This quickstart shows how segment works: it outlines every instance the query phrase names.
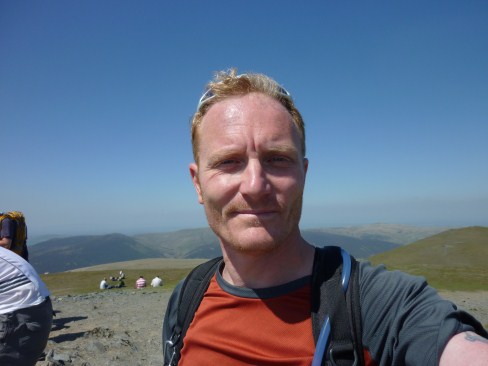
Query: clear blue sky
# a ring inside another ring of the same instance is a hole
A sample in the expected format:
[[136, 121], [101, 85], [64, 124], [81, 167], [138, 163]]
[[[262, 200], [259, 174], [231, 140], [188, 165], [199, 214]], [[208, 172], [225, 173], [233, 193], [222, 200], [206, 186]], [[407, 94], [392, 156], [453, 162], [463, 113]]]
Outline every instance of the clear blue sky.
[[346, 226], [381, 222], [420, 225], [488, 225], [488, 1], [452, 1], [272, 1], [89, 1], [0, 1], [0, 144], [2, 152], [0, 210], [22, 210], [27, 216], [31, 236], [52, 233], [66, 234], [135, 233], [207, 226], [203, 211], [197, 201], [187, 168], [192, 159], [189, 135], [189, 119], [206, 84], [216, 71], [234, 66], [241, 72], [254, 71], [269, 74], [289, 90], [306, 120], [309, 166], [301, 227]]

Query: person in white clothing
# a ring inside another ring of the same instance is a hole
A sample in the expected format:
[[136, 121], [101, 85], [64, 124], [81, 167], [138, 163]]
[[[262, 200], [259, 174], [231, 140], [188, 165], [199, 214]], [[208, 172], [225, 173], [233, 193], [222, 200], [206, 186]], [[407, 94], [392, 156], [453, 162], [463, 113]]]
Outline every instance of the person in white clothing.
[[158, 276], [156, 276], [153, 280], [152, 278], [151, 285], [152, 287], [156, 287], [164, 285], [163, 284], [163, 283], [162, 279]]
[[50, 292], [33, 267], [21, 257], [10, 250], [0, 247], [0, 365], [21, 366], [34, 366], [44, 350], [48, 340], [52, 324], [53, 311], [51, 302], [49, 298]]
[[106, 278], [105, 278], [101, 281], [100, 285], [100, 289], [103, 290], [108, 289], [108, 284], [106, 280]]

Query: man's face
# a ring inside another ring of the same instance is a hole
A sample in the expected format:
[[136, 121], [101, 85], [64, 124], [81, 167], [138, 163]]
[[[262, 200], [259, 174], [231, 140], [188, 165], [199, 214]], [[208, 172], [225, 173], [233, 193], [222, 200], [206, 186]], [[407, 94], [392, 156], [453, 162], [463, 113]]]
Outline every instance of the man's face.
[[302, 156], [299, 135], [290, 115], [282, 105], [271, 97], [258, 93], [253, 93], [242, 96], [233, 97], [217, 103], [210, 108], [204, 117], [199, 128], [199, 162], [190, 165], [190, 170], [200, 203], [204, 205], [207, 218], [210, 226], [220, 239], [224, 249], [252, 253], [266, 252], [285, 244], [292, 245], [300, 236], [298, 226], [301, 213], [302, 198], [308, 161]]

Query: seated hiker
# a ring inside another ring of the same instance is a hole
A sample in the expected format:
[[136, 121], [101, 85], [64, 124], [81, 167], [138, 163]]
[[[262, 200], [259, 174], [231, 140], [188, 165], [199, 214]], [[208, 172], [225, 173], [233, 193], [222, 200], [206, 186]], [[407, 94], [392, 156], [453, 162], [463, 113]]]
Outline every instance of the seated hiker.
[[125, 275], [123, 271], [121, 270], [119, 273], [118, 280], [120, 280], [125, 279]]
[[158, 276], [156, 276], [151, 282], [151, 286], [154, 287], [158, 287], [163, 285], [163, 283], [162, 279]]
[[146, 287], [146, 281], [142, 275], [141, 275], [137, 281], [136, 282], [135, 286], [138, 290], [139, 289]]
[[100, 289], [103, 290], [108, 289], [109, 287], [108, 282], [107, 284], [106, 278], [102, 278], [104, 279], [100, 282]]

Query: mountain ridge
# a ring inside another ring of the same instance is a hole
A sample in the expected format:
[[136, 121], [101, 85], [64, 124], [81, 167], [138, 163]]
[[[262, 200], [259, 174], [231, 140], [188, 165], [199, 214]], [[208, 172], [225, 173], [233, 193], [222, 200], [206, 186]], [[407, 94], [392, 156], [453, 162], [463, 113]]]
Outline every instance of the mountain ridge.
[[[217, 238], [210, 228], [195, 228], [162, 233], [149, 233], [130, 236], [118, 233], [99, 235], [83, 235], [55, 238], [42, 242], [30, 247], [30, 261], [39, 273], [54, 272], [60, 272], [107, 263], [150, 258], [184, 258], [188, 259], [205, 258], [210, 258], [221, 255], [220, 247]], [[398, 247], [404, 240], [400, 236], [411, 235], [415, 231], [415, 227], [399, 230], [398, 226], [376, 224], [369, 230], [365, 227], [355, 227], [351, 229], [353, 234], [349, 235], [338, 234], [336, 228], [329, 233], [326, 228], [302, 230], [302, 234], [305, 239], [316, 246], [333, 245], [341, 246], [357, 258], [367, 258], [372, 255]], [[416, 230], [422, 233], [417, 235], [427, 235], [425, 229]], [[440, 228], [432, 228], [430, 232], [437, 232]], [[347, 233], [347, 228], [342, 228], [340, 232]]]

